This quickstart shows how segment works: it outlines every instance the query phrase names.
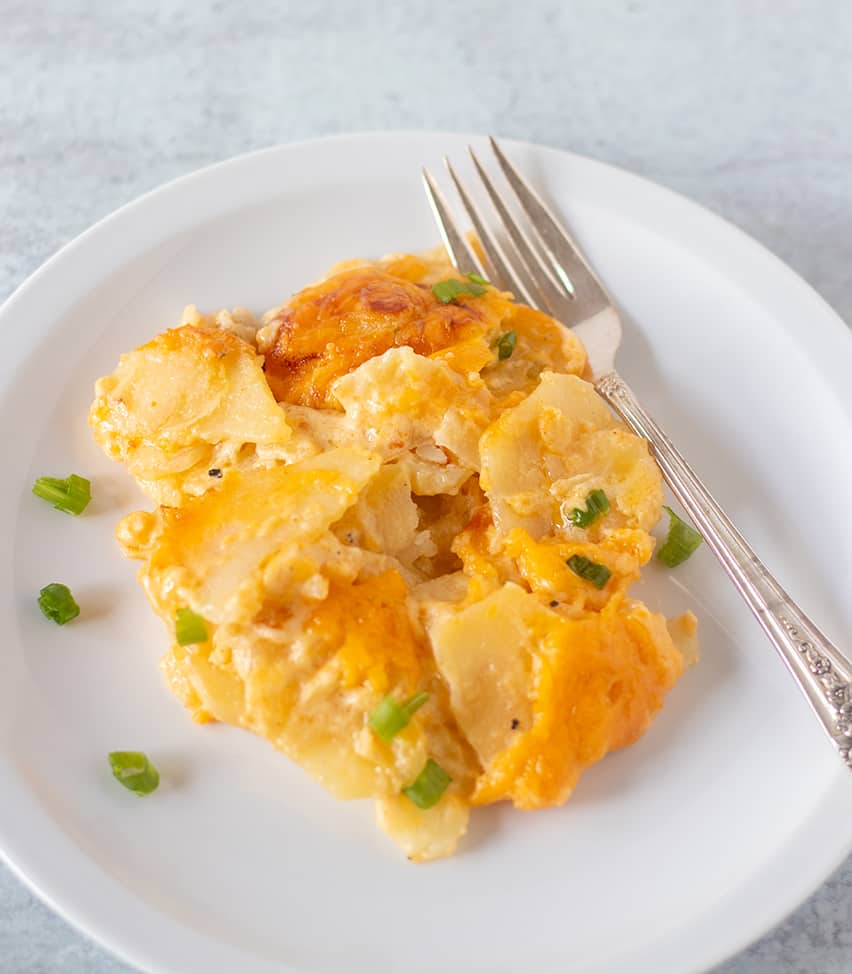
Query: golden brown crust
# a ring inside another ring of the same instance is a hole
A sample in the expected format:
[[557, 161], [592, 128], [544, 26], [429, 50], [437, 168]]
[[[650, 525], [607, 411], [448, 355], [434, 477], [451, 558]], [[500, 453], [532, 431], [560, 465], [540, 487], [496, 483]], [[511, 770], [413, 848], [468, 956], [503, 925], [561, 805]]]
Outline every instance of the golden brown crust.
[[413, 282], [373, 266], [345, 271], [299, 293], [268, 322], [275, 335], [264, 347], [266, 377], [277, 400], [318, 408], [334, 405], [329, 389], [334, 380], [393, 347], [409, 346], [418, 354], [429, 355], [469, 339], [482, 336], [486, 329], [484, 311], [479, 307], [485, 299], [463, 297], [459, 303], [442, 304], [426, 284]]

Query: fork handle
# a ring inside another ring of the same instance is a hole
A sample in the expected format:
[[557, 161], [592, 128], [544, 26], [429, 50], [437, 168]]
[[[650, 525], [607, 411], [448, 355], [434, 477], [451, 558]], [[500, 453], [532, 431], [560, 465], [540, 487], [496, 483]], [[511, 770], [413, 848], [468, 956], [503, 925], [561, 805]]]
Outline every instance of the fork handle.
[[767, 569], [656, 421], [646, 412], [629, 386], [614, 370], [603, 375], [595, 384], [597, 391], [636, 434], [647, 440], [670, 488], [698, 528], [797, 683], [848, 768], [852, 771], [852, 664], [807, 616]]

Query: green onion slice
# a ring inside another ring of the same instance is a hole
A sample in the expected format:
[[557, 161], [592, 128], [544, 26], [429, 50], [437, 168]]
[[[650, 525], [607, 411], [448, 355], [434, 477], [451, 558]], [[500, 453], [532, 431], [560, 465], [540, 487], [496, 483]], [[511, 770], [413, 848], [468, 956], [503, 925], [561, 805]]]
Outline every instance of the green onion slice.
[[515, 331], [510, 331], [501, 335], [497, 341], [496, 346], [498, 354], [498, 360], [505, 360], [511, 357], [516, 346], [517, 342], [517, 336]]
[[612, 574], [610, 569], [583, 556], [574, 554], [567, 561], [568, 567], [580, 577], [588, 581], [598, 589], [603, 589]]
[[461, 295], [480, 296], [486, 293], [486, 288], [472, 279], [466, 281], [453, 278], [433, 284], [431, 289], [433, 294], [441, 303], [446, 304], [453, 302]]
[[486, 279], [480, 275], [474, 272], [469, 272], [466, 276], [468, 280], [476, 284], [484, 286], [490, 286], [490, 282]]
[[568, 519], [576, 526], [583, 528], [589, 527], [603, 515], [610, 510], [610, 503], [604, 491], [600, 489], [595, 489], [588, 494], [586, 500], [586, 509], [574, 508], [568, 513]]
[[388, 743], [402, 730], [408, 725], [413, 714], [424, 705], [429, 698], [429, 694], [425, 692], [420, 692], [401, 704], [394, 699], [392, 695], [388, 695], [373, 709], [368, 718], [369, 724], [380, 738]]
[[110, 752], [108, 757], [113, 776], [125, 787], [140, 796], [145, 796], [155, 791], [159, 783], [159, 773], [143, 752], [125, 751]]
[[443, 768], [430, 758], [426, 763], [418, 776], [412, 784], [402, 789], [402, 793], [407, 797], [419, 808], [425, 810], [434, 806], [439, 800], [451, 782], [451, 777]]
[[85, 510], [91, 499], [91, 485], [89, 480], [71, 473], [67, 478], [39, 477], [35, 482], [32, 489], [33, 494], [51, 503], [55, 509], [77, 516]]
[[178, 644], [182, 646], [206, 642], [208, 638], [207, 626], [203, 618], [188, 608], [181, 608], [176, 611], [175, 631]]
[[80, 609], [69, 588], [61, 583], [50, 583], [39, 591], [38, 604], [44, 615], [59, 625], [63, 625], [77, 617], [80, 613]]
[[688, 559], [702, 543], [703, 537], [698, 531], [684, 521], [670, 508], [664, 507], [670, 518], [668, 531], [666, 539], [657, 556], [659, 560], [669, 567], [675, 567]]

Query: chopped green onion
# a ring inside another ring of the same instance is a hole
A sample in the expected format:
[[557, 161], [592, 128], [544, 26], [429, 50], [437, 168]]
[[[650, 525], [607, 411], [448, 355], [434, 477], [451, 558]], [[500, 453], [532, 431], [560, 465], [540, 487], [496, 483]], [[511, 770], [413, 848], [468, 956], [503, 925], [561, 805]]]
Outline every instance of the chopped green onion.
[[598, 589], [603, 589], [611, 576], [610, 569], [583, 556], [574, 554], [567, 561], [568, 567], [580, 577], [588, 581]]
[[77, 617], [81, 610], [68, 587], [61, 583], [51, 583], [40, 590], [38, 604], [43, 614], [59, 625], [63, 625]]
[[604, 514], [610, 510], [610, 503], [604, 491], [600, 489], [595, 489], [588, 494], [586, 500], [586, 509], [574, 508], [568, 513], [568, 518], [575, 526], [586, 528], [590, 526]]
[[177, 642], [181, 646], [206, 642], [208, 638], [207, 626], [203, 618], [188, 608], [181, 608], [177, 610], [175, 622], [175, 630]]
[[498, 352], [498, 360], [505, 360], [511, 357], [516, 346], [517, 338], [515, 331], [509, 331], [500, 336], [496, 343], [496, 347]]
[[675, 567], [688, 559], [700, 545], [704, 539], [701, 534], [675, 514], [667, 505], [664, 509], [668, 512], [670, 518], [668, 531], [666, 539], [657, 556], [659, 560], [669, 567]]
[[121, 751], [109, 753], [108, 757], [113, 776], [125, 787], [139, 796], [145, 796], [155, 791], [159, 783], [159, 773], [143, 752]]
[[39, 477], [35, 482], [32, 489], [33, 494], [53, 504], [54, 508], [76, 516], [82, 513], [88, 505], [91, 499], [91, 485], [89, 480], [71, 473], [67, 478]]
[[388, 743], [402, 730], [409, 724], [412, 716], [429, 698], [429, 694], [425, 692], [420, 692], [401, 705], [390, 695], [386, 696], [372, 711], [368, 718], [370, 725], [379, 737]]
[[467, 282], [452, 278], [433, 284], [431, 289], [435, 297], [442, 303], [447, 304], [453, 302], [461, 295], [480, 296], [486, 293], [486, 289], [478, 283], [472, 280]]
[[474, 272], [466, 274], [467, 279], [472, 282], [484, 286], [490, 286], [490, 282], [486, 279], [480, 275]]
[[430, 758], [426, 763], [418, 776], [412, 784], [402, 789], [402, 793], [407, 797], [419, 808], [425, 810], [434, 806], [439, 800], [451, 782], [451, 777], [443, 768]]

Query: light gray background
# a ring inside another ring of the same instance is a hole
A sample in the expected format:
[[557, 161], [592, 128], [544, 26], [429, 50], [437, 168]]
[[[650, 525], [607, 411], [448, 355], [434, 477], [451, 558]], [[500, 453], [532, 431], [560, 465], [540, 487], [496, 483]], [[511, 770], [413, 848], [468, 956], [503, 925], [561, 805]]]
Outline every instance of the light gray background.
[[[852, 322], [852, 2], [848, 0], [677, 0], [556, 3], [538, 0], [394, 2], [312, 0], [195, 3], [105, 0], [85, 4], [0, 0], [0, 298], [4, 298], [56, 249], [111, 210], [168, 179], [249, 149], [328, 133], [379, 128], [439, 128], [488, 131], [560, 146], [632, 169], [704, 203], [766, 244], [820, 291], [847, 321]], [[852, 859], [809, 902], [764, 940], [721, 967], [715, 974], [840, 974], [852, 970]], [[129, 970], [67, 926], [0, 865], [0, 972], [112, 974]]]

